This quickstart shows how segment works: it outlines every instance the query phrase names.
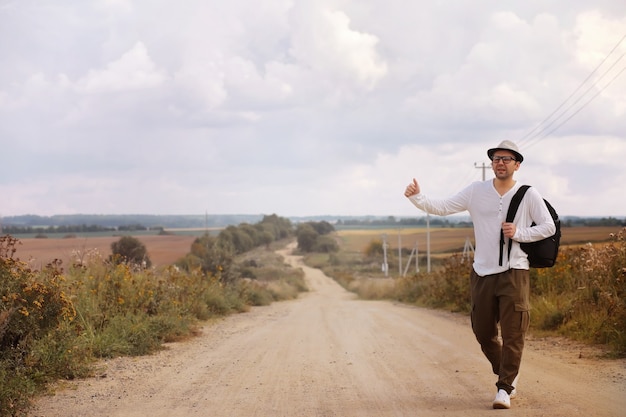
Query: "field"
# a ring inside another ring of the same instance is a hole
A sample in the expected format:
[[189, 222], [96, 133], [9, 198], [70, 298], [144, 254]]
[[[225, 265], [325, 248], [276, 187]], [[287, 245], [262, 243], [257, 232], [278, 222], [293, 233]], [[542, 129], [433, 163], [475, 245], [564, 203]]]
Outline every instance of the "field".
[[[95, 250], [106, 259], [111, 253], [111, 243], [120, 240], [119, 236], [102, 236], [98, 237], [56, 238], [33, 238], [21, 239], [14, 257], [18, 258], [29, 263], [32, 268], [38, 269], [55, 259], [60, 259], [64, 267], [72, 264], [77, 258]], [[183, 235], [140, 235], [134, 236], [146, 246], [148, 255], [155, 267], [164, 266], [171, 264], [190, 252], [191, 245], [196, 237], [192, 235], [187, 234]]]
[[[397, 249], [400, 243], [403, 248], [412, 249], [417, 241], [419, 253], [425, 253], [427, 245], [427, 228], [405, 228], [403, 229], [376, 229], [342, 230], [337, 232], [346, 251], [362, 252], [372, 241], [381, 241], [384, 234], [386, 234], [386, 239], [389, 249]], [[439, 253], [462, 252], [468, 237], [473, 245], [473, 228], [430, 228], [430, 241], [431, 253]], [[615, 233], [619, 232], [619, 227], [574, 227], [561, 229], [562, 233], [561, 244], [566, 245], [584, 244], [590, 242], [594, 243], [610, 241], [610, 233]]]
[[[94, 237], [59, 238], [22, 238], [15, 256], [29, 263], [31, 267], [38, 269], [55, 259], [60, 259], [65, 267], [81, 256], [85, 256], [87, 252], [97, 250], [104, 258], [111, 254], [111, 242], [119, 240], [119, 236], [100, 236]], [[403, 229], [374, 229], [342, 230], [336, 231], [345, 251], [352, 252], [362, 252], [371, 241], [381, 240], [384, 233], [390, 250], [397, 249], [399, 240], [403, 248], [412, 249], [417, 241], [419, 253], [426, 253], [427, 232], [425, 228], [405, 228]], [[171, 235], [135, 235], [145, 246], [153, 265], [157, 267], [172, 264], [189, 252], [192, 243], [196, 237], [190, 233], [178, 233]], [[462, 252], [467, 238], [473, 243], [473, 230], [469, 228], [432, 228], [430, 234], [431, 254]], [[610, 234], [618, 232], [618, 227], [576, 227], [574, 228], [562, 228], [562, 245], [569, 245], [610, 241]]]

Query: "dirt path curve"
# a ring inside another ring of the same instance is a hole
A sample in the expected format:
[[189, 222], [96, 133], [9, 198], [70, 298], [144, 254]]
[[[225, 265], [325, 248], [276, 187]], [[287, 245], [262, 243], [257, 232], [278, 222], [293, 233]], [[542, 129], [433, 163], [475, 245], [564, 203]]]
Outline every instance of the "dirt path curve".
[[498, 413], [510, 416], [603, 416], [624, 416], [626, 408], [626, 362], [579, 358], [579, 352], [548, 345], [544, 342], [529, 343], [520, 380], [520, 394], [509, 411], [491, 410], [491, 402], [495, 393], [494, 379], [464, 317], [385, 302], [359, 301], [318, 270], [303, 266], [298, 258], [284, 250], [286, 261], [304, 269], [311, 291], [297, 300], [278, 303], [226, 318], [204, 328], [201, 337], [175, 344], [153, 356], [137, 358], [120, 358], [106, 362], [101, 377], [88, 379], [39, 401], [30, 416], [184, 417], [189, 416], [299, 417], [320, 416], [354, 417], [375, 416], [482, 416]]

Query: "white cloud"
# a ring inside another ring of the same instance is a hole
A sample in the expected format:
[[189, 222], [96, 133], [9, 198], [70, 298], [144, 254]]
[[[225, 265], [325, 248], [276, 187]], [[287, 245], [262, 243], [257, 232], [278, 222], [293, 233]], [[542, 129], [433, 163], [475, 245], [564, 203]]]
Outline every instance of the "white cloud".
[[131, 0], [97, 0], [96, 6], [108, 11], [120, 13], [125, 14], [131, 13], [133, 10], [133, 5]]
[[355, 30], [350, 27], [350, 19], [342, 10], [319, 9], [312, 7], [296, 7], [293, 14], [293, 33], [290, 53], [298, 62], [311, 69], [320, 76], [329, 76], [335, 78], [341, 84], [348, 84], [370, 90], [387, 74], [387, 64], [376, 50], [379, 40], [375, 35]]
[[588, 94], [548, 126], [542, 122], [574, 91], [626, 33], [626, 3], [616, 0], [554, 2], [549, 4], [523, 2], [507, 5], [463, 1], [455, 3], [409, 3], [398, 0], [359, 2], [352, 0], [284, 0], [211, 2], [191, 0], [182, 4], [143, 0], [101, 0], [94, 3], [63, 0], [42, 5], [34, 0], [24, 0], [0, 9], [0, 126], [0, 146], [7, 158], [0, 176], [0, 192], [7, 197], [0, 206], [1, 213], [88, 211], [183, 213], [211, 211], [247, 213], [275, 212], [281, 215], [336, 214], [418, 215], [402, 198], [402, 190], [414, 175], [433, 196], [443, 197], [480, 178], [486, 149], [506, 138], [516, 140], [528, 156], [517, 178], [538, 186], [564, 214], [626, 215], [626, 202], [619, 192], [625, 180], [626, 94], [625, 40], [603, 66], [616, 65], [601, 80], [602, 69], [590, 77]]
[[118, 60], [111, 62], [106, 65], [106, 69], [100, 70], [90, 70], [86, 76], [77, 81], [77, 87], [80, 92], [93, 93], [122, 92], [158, 87], [168, 78], [164, 71], [158, 69], [151, 59], [145, 46], [142, 42], [137, 42], [132, 48], [121, 56]]

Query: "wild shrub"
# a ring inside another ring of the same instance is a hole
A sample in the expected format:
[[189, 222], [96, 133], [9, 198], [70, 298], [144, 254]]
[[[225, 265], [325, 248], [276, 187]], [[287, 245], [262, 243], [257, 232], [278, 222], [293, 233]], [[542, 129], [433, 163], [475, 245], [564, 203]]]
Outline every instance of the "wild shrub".
[[[611, 347], [615, 355], [626, 356], [626, 228], [612, 235], [613, 241], [607, 244], [597, 245], [590, 244], [577, 248], [566, 249], [561, 252], [556, 268], [536, 270], [535, 290], [540, 296], [557, 301], [555, 310], [550, 313], [558, 319], [553, 327], [560, 333], [583, 341], [606, 344]], [[544, 316], [540, 322], [549, 324], [554, 321]]]
[[267, 290], [267, 284], [252, 280], [240, 280], [237, 285], [241, 298], [245, 299], [247, 303], [253, 306], [263, 306], [271, 304], [274, 300], [271, 292]]
[[188, 254], [181, 260], [177, 264], [178, 267], [190, 272], [199, 267], [205, 274], [217, 277], [221, 281], [225, 283], [233, 283], [239, 276], [233, 268], [233, 264], [236, 251], [234, 244], [230, 238], [231, 235], [225, 231], [218, 238], [205, 234], [194, 241]]
[[367, 246], [364, 251], [365, 256], [369, 258], [375, 257], [378, 258], [384, 253], [383, 243], [382, 240], [371, 240]]
[[455, 254], [447, 259], [442, 269], [438, 269], [434, 272], [433, 291], [432, 297], [428, 304], [437, 307], [446, 307], [452, 311], [463, 312], [469, 312], [471, 309], [471, 301], [469, 283], [469, 277], [471, 269], [471, 263], [457, 254]]
[[429, 273], [421, 273], [398, 278], [395, 282], [394, 298], [400, 301], [436, 308], [445, 308], [452, 311], [461, 312], [469, 312], [471, 304], [469, 285], [469, 276], [471, 264], [459, 255], [452, 255], [444, 260], [440, 267]]
[[313, 248], [314, 252], [326, 253], [330, 253], [337, 252], [339, 249], [336, 239], [331, 236], [326, 235], [322, 235], [317, 238]]
[[63, 279], [56, 262], [51, 263], [40, 273], [31, 271], [25, 263], [13, 258], [18, 241], [10, 236], [0, 237], [0, 377], [2, 381], [0, 385], [0, 415], [10, 415], [19, 414], [28, 404], [31, 396], [41, 389], [41, 385], [59, 376], [70, 378], [84, 374], [81, 365], [85, 362], [77, 348], [73, 351], [71, 339], [66, 340], [68, 326], [76, 315], [71, 301], [63, 289]]
[[239, 271], [239, 275], [246, 278], [237, 281], [236, 286], [242, 299], [246, 299], [248, 304], [255, 306], [267, 305], [273, 302], [296, 298], [300, 292], [308, 291], [304, 278], [304, 272], [299, 268], [294, 268], [284, 262], [282, 256], [262, 248], [258, 248], [249, 252], [238, 261], [233, 269]]

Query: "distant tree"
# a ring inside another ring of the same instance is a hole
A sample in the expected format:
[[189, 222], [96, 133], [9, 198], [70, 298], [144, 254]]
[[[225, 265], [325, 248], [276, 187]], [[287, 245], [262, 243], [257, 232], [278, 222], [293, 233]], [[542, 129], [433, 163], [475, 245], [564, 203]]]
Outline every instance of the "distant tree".
[[308, 222], [315, 230], [319, 235], [325, 235], [335, 231], [335, 228], [329, 222], [325, 221], [321, 221], [319, 222]]
[[304, 252], [313, 252], [319, 234], [310, 223], [304, 223], [306, 224], [299, 225], [297, 229], [297, 235], [298, 249]]
[[124, 236], [117, 241], [112, 243], [111, 246], [112, 254], [110, 258], [113, 262], [127, 262], [136, 265], [147, 267], [151, 267], [151, 261], [148, 256], [146, 246], [137, 239], [131, 236]]
[[259, 244], [264, 246], [269, 249], [270, 245], [274, 240], [274, 237], [272, 233], [268, 231], [264, 231], [259, 234]]
[[252, 237], [243, 228], [235, 226], [229, 226], [220, 232], [217, 239], [222, 247], [232, 247], [234, 254], [240, 254], [250, 250], [256, 245]]
[[293, 235], [293, 226], [290, 220], [286, 218], [280, 217], [275, 214], [264, 216], [262, 220], [259, 224], [266, 230], [273, 234], [275, 240], [286, 238]]

